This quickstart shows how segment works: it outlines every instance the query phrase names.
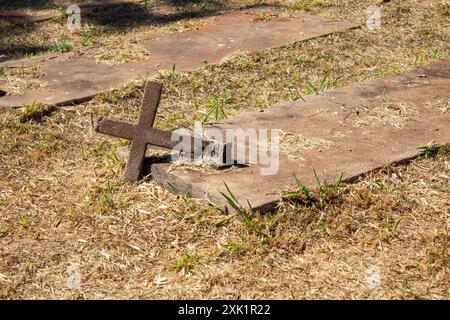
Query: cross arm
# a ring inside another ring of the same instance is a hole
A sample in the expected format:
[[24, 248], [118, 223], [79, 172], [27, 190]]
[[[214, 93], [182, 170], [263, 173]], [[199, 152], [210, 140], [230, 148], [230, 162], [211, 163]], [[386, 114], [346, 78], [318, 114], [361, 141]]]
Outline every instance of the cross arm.
[[108, 118], [100, 117], [95, 127], [95, 131], [105, 134], [126, 139], [131, 140], [135, 137], [136, 126], [127, 122], [109, 119]]
[[148, 128], [143, 133], [143, 140], [149, 144], [169, 149], [173, 149], [184, 139], [190, 139], [190, 144], [192, 148], [190, 153], [194, 153], [196, 151], [200, 152], [204, 149], [215, 141], [204, 140], [200, 139], [200, 138], [188, 135], [188, 136], [181, 135], [174, 132], [166, 131], [156, 128]]

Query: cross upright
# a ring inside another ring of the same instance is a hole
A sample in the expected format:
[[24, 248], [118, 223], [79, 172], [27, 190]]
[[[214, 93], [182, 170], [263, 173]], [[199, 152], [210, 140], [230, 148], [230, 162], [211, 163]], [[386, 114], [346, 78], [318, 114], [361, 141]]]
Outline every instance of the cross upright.
[[[138, 123], [134, 124], [122, 121], [100, 117], [94, 129], [98, 132], [129, 140], [131, 140], [130, 152], [123, 179], [124, 182], [133, 182], [137, 181], [141, 178], [146, 149], [148, 144], [170, 149], [174, 148], [179, 142], [172, 139], [174, 133], [155, 128], [153, 126], [159, 104], [162, 91], [162, 84], [155, 82], [148, 82], [145, 88], [143, 101], [141, 107]], [[200, 138], [190, 137], [192, 146], [191, 153], [194, 153], [197, 145], [204, 149], [214, 142], [198, 139]], [[223, 147], [219, 150], [224, 153], [220, 155], [224, 160], [226, 150], [231, 150]], [[183, 136], [177, 135], [179, 138]]]

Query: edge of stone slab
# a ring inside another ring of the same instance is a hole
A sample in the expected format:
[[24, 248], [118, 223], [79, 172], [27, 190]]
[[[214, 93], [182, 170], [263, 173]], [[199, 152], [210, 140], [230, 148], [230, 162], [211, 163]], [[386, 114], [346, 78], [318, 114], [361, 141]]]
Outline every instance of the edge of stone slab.
[[[193, 198], [200, 199], [204, 199], [211, 204], [223, 207], [229, 207], [227, 204], [225, 199], [217, 197], [198, 187], [184, 180], [177, 177], [169, 172], [170, 164], [156, 163], [151, 165], [151, 175], [153, 180], [159, 185], [163, 187], [170, 192], [176, 194], [181, 194]], [[356, 182], [372, 173], [377, 172], [387, 167], [396, 166], [407, 164], [420, 157], [423, 153], [421, 152], [416, 152], [410, 155], [406, 155], [400, 159], [388, 162], [384, 165], [347, 177], [341, 181], [344, 183], [350, 184]], [[280, 195], [272, 195], [274, 196], [269, 196], [267, 201], [251, 204], [254, 210], [261, 213], [274, 211], [283, 199]], [[243, 203], [244, 208], [249, 208], [247, 203]]]
[[[100, 91], [97, 93], [86, 96], [81, 97], [79, 98], [69, 99], [67, 100], [54, 103], [42, 103], [42, 105], [46, 105], [58, 107], [68, 106], [76, 104], [78, 104], [90, 101], [98, 95], [112, 91], [114, 88], [113, 89], [103, 90], [105, 91]], [[0, 104], [0, 110], [5, 111], [13, 109], [23, 108], [26, 104], [18, 105], [10, 104], [4, 105], [6, 104]]]
[[[170, 192], [176, 194], [184, 195], [190, 198], [202, 199], [213, 205], [222, 206], [227, 206], [225, 199], [211, 194], [207, 191], [205, 192], [203, 189], [192, 184], [171, 174], [168, 171], [170, 164], [166, 164], [156, 163], [151, 166], [151, 177], [157, 184], [163, 187]], [[278, 195], [273, 195], [270, 201], [252, 204], [252, 208], [256, 211], [263, 212], [267, 212], [273, 210], [281, 199]], [[246, 203], [244, 206], [249, 207]]]

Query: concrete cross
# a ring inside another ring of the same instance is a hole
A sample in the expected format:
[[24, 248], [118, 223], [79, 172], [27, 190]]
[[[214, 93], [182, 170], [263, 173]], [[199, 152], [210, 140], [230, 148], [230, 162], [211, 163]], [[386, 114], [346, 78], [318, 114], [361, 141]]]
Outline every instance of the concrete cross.
[[[137, 124], [133, 124], [126, 122], [101, 117], [98, 122], [95, 128], [97, 132], [131, 140], [131, 144], [129, 157], [123, 179], [124, 182], [134, 182], [139, 180], [142, 175], [142, 171], [146, 150], [148, 144], [170, 149], [172, 149], [180, 142], [171, 140], [175, 133], [158, 129], [152, 127], [155, 119], [162, 91], [162, 84], [155, 82], [149, 82], [146, 87], [140, 113], [139, 119]], [[200, 138], [189, 137], [191, 140], [192, 154], [197, 150], [193, 149], [197, 146], [201, 146], [202, 150], [214, 142], [198, 139]], [[225, 153], [221, 156], [225, 160]], [[225, 148], [221, 148], [222, 151], [225, 152]], [[182, 139], [182, 136], [177, 137]]]

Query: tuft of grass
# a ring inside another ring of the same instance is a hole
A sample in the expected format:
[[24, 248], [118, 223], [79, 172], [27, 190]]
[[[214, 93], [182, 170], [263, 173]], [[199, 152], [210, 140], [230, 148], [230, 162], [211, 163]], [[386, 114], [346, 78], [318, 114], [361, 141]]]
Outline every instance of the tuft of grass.
[[165, 128], [163, 129], [171, 130], [177, 128], [177, 124], [180, 120], [184, 118], [183, 114], [178, 111], [174, 111], [174, 112], [169, 113], [166, 115], [161, 119], [162, 125]]
[[204, 117], [202, 119], [202, 123], [204, 124], [224, 119], [227, 117], [224, 107], [232, 98], [230, 94], [224, 91], [222, 91], [219, 95], [207, 101], [206, 105], [209, 109], [209, 111], [205, 113]]
[[449, 54], [450, 53], [433, 49], [427, 52], [418, 54], [415, 58], [414, 63], [414, 67], [418, 67], [428, 62], [433, 60], [445, 58], [449, 56]]
[[325, 178], [321, 184], [319, 180], [319, 179], [315, 170], [314, 171], [315, 177], [317, 181], [319, 184], [319, 190], [318, 195], [320, 207], [323, 208], [334, 200], [338, 198], [340, 196], [340, 192], [339, 188], [341, 187], [343, 174], [336, 178], [334, 182], [328, 182]]
[[440, 148], [440, 146], [436, 145], [433, 145], [429, 146], [424, 146], [417, 148], [422, 152], [422, 156], [426, 158], [431, 158], [437, 156], [439, 152]]
[[178, 72], [176, 69], [176, 64], [173, 64], [171, 70], [162, 70], [158, 71], [158, 76], [159, 80], [164, 81], [166, 80], [179, 81], [185, 76], [184, 73]]
[[386, 214], [383, 220], [384, 230], [382, 237], [381, 237], [383, 241], [387, 241], [391, 238], [395, 237], [399, 229], [401, 221], [401, 219], [393, 220], [391, 220], [389, 216], [387, 215]]
[[[92, 150], [95, 156], [99, 157], [103, 157], [112, 162], [116, 162], [120, 160], [117, 154], [117, 147], [113, 145], [106, 141], [102, 141], [102, 142], [97, 143], [93, 146]], [[124, 142], [120, 142], [121, 144]]]
[[6, 129], [14, 133], [15, 134], [19, 134], [19, 135], [27, 132], [28, 130], [29, 129], [27, 124], [20, 123], [17, 118], [12, 118], [14, 119], [6, 119], [2, 122], [2, 126]]
[[194, 274], [193, 269], [196, 263], [200, 260], [200, 256], [187, 253], [184, 253], [174, 262], [170, 265], [170, 270], [178, 272], [183, 271], [190, 274]]
[[37, 122], [42, 121], [43, 117], [44, 117], [52, 113], [56, 108], [55, 106], [45, 105], [38, 103], [35, 102], [29, 105], [26, 105], [17, 112], [17, 118], [21, 124], [30, 121], [35, 121]]
[[42, 154], [49, 154], [56, 149], [58, 145], [62, 145], [65, 141], [63, 136], [61, 134], [53, 132], [48, 132], [39, 136], [39, 138], [35, 140], [35, 142], [33, 145], [33, 149], [37, 151]]
[[303, 184], [299, 178], [294, 174], [294, 178], [297, 185], [297, 190], [291, 191], [286, 191], [282, 192], [282, 196], [284, 197], [291, 198], [296, 197], [297, 199], [301, 199], [306, 205], [311, 206], [315, 201], [311, 191], [307, 186]]
[[25, 229], [29, 229], [30, 228], [30, 224], [29, 223], [21, 213], [19, 216], [18, 222], [21, 227]]
[[228, 254], [238, 254], [241, 250], [242, 252], [242, 245], [238, 243], [234, 242], [227, 244], [222, 244], [223, 249], [219, 254], [220, 257], [224, 256]]
[[9, 142], [5, 144], [4, 145], [4, 149], [8, 151], [12, 151], [18, 149], [21, 145], [21, 143], [16, 140]]
[[239, 202], [231, 191], [226, 183], [224, 181], [224, 184], [227, 190], [228, 194], [229, 195], [223, 194], [225, 193], [220, 192], [222, 196], [226, 199], [227, 203], [239, 214], [240, 214], [247, 226], [251, 229], [255, 228], [254, 211], [253, 209], [250, 204], [247, 199], [247, 201], [249, 208], [249, 209], [243, 207]]
[[99, 195], [99, 202], [101, 210], [102, 213], [106, 213], [108, 209], [112, 209], [116, 208], [116, 204], [114, 200], [114, 194], [118, 187], [115, 183], [108, 181], [105, 186], [99, 186], [97, 190], [97, 192]]
[[319, 233], [322, 232], [322, 231], [327, 229], [327, 227], [328, 227], [326, 222], [322, 220], [319, 220], [316, 225], [315, 229], [314, 230], [315, 233]]
[[422, 151], [422, 157], [428, 158], [432, 158], [437, 156], [440, 155], [447, 155], [450, 151], [450, 144], [446, 144], [444, 145], [432, 145], [419, 147], [418, 150]]
[[96, 35], [96, 30], [91, 28], [91, 29], [88, 30], [81, 33], [81, 39], [80, 44], [83, 46], [87, 46], [90, 44], [95, 44], [99, 43], [99, 40], [97, 36]]
[[318, 95], [319, 94], [327, 89], [333, 88], [338, 86], [339, 82], [337, 78], [333, 77], [330, 77], [327, 73], [321, 81], [318, 86], [311, 84], [311, 82], [307, 81], [307, 85], [304, 91], [306, 95], [307, 94], [314, 94]]
[[399, 73], [401, 71], [400, 67], [394, 64], [389, 64], [391, 65], [384, 66], [375, 70], [373, 73], [373, 77], [376, 78], [386, 77], [386, 76]]

